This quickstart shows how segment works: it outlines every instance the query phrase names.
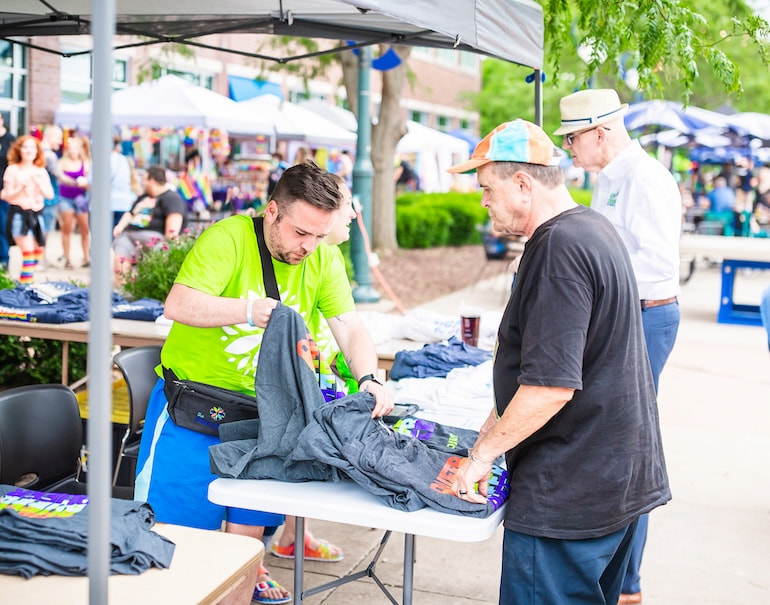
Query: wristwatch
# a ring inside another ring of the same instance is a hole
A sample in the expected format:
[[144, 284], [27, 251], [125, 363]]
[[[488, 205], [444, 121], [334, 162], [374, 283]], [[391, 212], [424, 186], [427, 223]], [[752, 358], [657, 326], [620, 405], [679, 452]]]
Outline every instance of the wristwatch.
[[383, 384], [375, 375], [370, 373], [361, 377], [358, 381], [358, 386], [360, 390], [361, 384], [367, 381], [371, 381], [382, 386]]

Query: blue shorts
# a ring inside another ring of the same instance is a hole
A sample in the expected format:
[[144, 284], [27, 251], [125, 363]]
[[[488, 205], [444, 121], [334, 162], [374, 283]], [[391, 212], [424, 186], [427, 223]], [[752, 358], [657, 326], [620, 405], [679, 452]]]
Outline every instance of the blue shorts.
[[[34, 237], [34, 232], [29, 228], [26, 233], [22, 233], [23, 227], [23, 215], [20, 213], [15, 213], [12, 218], [11, 225], [11, 234], [13, 238], [28, 236]], [[39, 222], [41, 229], [44, 233], [44, 224], [42, 214], [38, 214], [37, 219]]]
[[60, 196], [58, 206], [59, 212], [63, 213], [68, 212], [74, 212], [77, 214], [85, 214], [89, 212], [89, 201], [87, 195], [79, 195], [75, 198], [71, 198]]
[[208, 447], [221, 443], [218, 437], [197, 432], [175, 425], [168, 415], [163, 379], [159, 378], [151, 395], [145, 419], [137, 465], [137, 473], [135, 487], [135, 499], [149, 503], [155, 512], [157, 521], [205, 529], [219, 529], [225, 520], [242, 525], [263, 526], [277, 526], [283, 523], [284, 515], [221, 506], [210, 502], [207, 496], [209, 484], [217, 477], [210, 470]]

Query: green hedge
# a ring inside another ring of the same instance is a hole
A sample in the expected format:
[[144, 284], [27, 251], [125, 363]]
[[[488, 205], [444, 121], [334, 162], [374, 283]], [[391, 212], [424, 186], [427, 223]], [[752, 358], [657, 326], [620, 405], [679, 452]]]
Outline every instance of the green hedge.
[[405, 248], [426, 248], [440, 246], [456, 246], [468, 244], [476, 244], [481, 242], [479, 227], [488, 221], [487, 210], [480, 205], [480, 193], [459, 193], [455, 192], [426, 194], [417, 192], [410, 192], [400, 195], [396, 200], [396, 217], [397, 239], [399, 246]]

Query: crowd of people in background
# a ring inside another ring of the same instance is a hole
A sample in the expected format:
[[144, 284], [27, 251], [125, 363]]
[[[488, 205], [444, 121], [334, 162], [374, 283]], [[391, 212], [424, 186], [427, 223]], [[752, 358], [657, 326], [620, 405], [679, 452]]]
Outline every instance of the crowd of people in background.
[[749, 236], [767, 236], [770, 232], [770, 166], [755, 166], [753, 161], [747, 157], [739, 157], [733, 162], [720, 165], [700, 165], [694, 162], [687, 178], [680, 181], [680, 189], [682, 193], [684, 221], [693, 230], [706, 234], [748, 237]]

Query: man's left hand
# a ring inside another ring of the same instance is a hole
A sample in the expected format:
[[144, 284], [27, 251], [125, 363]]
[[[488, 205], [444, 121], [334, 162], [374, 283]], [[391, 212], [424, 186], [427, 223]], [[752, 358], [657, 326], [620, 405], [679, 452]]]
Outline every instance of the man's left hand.
[[[453, 493], [459, 498], [468, 502], [483, 504], [487, 503], [488, 485], [492, 464], [467, 458], [462, 463], [456, 474], [452, 489]], [[478, 493], [475, 488], [476, 484], [478, 484]]]

